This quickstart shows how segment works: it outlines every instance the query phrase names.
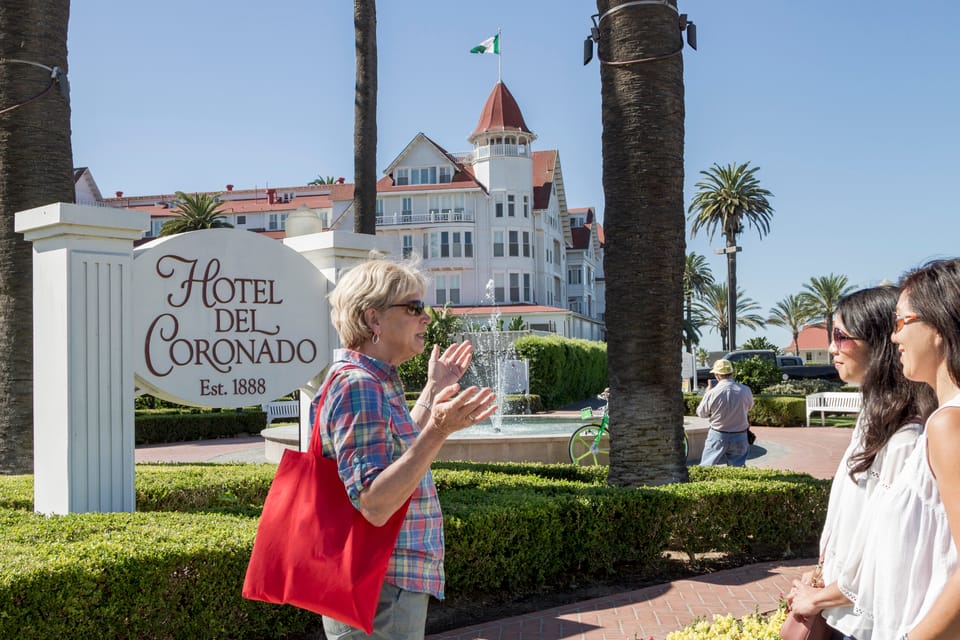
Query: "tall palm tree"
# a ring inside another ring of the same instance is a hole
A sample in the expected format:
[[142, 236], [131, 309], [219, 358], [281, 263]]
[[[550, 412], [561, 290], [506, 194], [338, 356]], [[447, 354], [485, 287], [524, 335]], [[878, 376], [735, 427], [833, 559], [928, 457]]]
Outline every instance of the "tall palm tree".
[[798, 336], [801, 331], [809, 322], [812, 316], [809, 305], [805, 304], [801, 295], [795, 295], [791, 294], [777, 303], [771, 308], [767, 323], [772, 325], [790, 329], [795, 347], [795, 355], [799, 356]]
[[699, 172], [706, 177], [695, 185], [698, 190], [688, 210], [691, 224], [691, 238], [701, 229], [706, 228], [711, 240], [718, 228], [726, 240], [724, 251], [727, 257], [728, 321], [728, 331], [731, 344], [736, 344], [737, 306], [734, 294], [737, 290], [736, 271], [737, 238], [747, 224], [757, 229], [761, 239], [768, 233], [773, 210], [767, 199], [773, 195], [761, 186], [755, 175], [759, 167], [749, 167], [749, 163], [737, 164], [732, 163], [726, 166], [715, 164], [710, 169]]
[[[695, 305], [705, 320], [705, 324], [715, 329], [721, 336], [722, 350], [727, 351], [735, 349], [735, 343], [731, 341], [728, 331], [728, 317], [727, 308], [729, 297], [726, 284], [720, 284], [710, 285]], [[737, 324], [752, 329], [764, 327], [764, 319], [758, 314], [752, 313], [760, 308], [759, 304], [744, 295], [743, 290], [738, 290], [736, 297], [736, 304], [738, 309]]]
[[699, 341], [694, 339], [694, 333], [699, 338], [699, 325], [694, 322], [693, 305], [694, 298], [703, 294], [708, 286], [714, 284], [713, 275], [705, 257], [694, 252], [689, 252], [686, 257], [683, 281], [685, 314], [684, 331], [685, 351], [691, 352], [694, 343]]
[[16, 212], [58, 202], [74, 203], [74, 189], [70, 121], [70, 104], [65, 82], [51, 77], [54, 68], [67, 72], [67, 31], [69, 12], [69, 0], [3, 0], [0, 10], [0, 99], [0, 265], [0, 474], [30, 474], [33, 468], [33, 315], [32, 248], [22, 235], [14, 231], [14, 216]]
[[[803, 285], [804, 291], [800, 293], [802, 303], [806, 306], [811, 317], [811, 322], [824, 323], [829, 341], [831, 339], [833, 327], [833, 317], [837, 304], [841, 297], [853, 291], [855, 287], [848, 285], [848, 276], [831, 273], [829, 276], [811, 277], [809, 282]], [[828, 354], [829, 361], [832, 362], [832, 354]]]
[[179, 202], [175, 211], [178, 216], [162, 224], [159, 236], [167, 236], [197, 230], [220, 228], [230, 228], [234, 226], [225, 220], [220, 209], [222, 203], [218, 201], [219, 194], [197, 193], [192, 195], [179, 191], [175, 193]]
[[376, 213], [377, 93], [378, 87], [377, 64], [376, 0], [354, 0], [356, 86], [355, 87], [354, 168], [354, 196], [355, 232], [372, 235], [376, 234]]
[[683, 184], [684, 107], [683, 66], [681, 55], [682, 41], [678, 28], [676, 2], [632, 5], [628, 10], [607, 12], [623, 2], [598, 0], [599, 26], [598, 56], [600, 60], [603, 173], [605, 203], [604, 224], [607, 239], [604, 262], [607, 286], [607, 330], [611, 421], [615, 435], [610, 456], [609, 483], [627, 486], [685, 481], [688, 476], [682, 448], [683, 412], [680, 390], [683, 306], [684, 231]]

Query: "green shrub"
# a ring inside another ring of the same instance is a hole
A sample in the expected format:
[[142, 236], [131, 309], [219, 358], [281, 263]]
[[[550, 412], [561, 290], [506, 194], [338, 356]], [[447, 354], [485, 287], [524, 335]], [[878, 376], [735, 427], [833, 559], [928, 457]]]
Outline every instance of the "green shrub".
[[184, 413], [179, 411], [149, 412], [142, 412], [135, 416], [135, 441], [137, 445], [232, 437], [242, 434], [251, 435], [259, 434], [266, 426], [266, 414], [258, 410], [245, 410], [241, 412], [233, 411], [224, 411], [218, 412], [208, 411]]
[[[750, 424], [758, 426], [804, 426], [806, 419], [806, 405], [804, 397], [784, 396], [754, 395], [754, 406], [748, 414]], [[688, 393], [683, 395], [685, 410], [685, 415], [694, 416], [702, 395]]]
[[838, 391], [845, 385], [841, 382], [814, 378], [810, 379], [790, 379], [771, 386], [764, 389], [763, 393], [771, 395], [791, 395], [804, 396], [819, 392]]
[[[275, 638], [317, 630], [318, 617], [296, 609], [242, 600], [240, 590], [263, 501], [276, 469], [276, 464], [136, 465], [137, 513], [92, 514], [46, 517], [32, 513], [32, 477], [0, 476], [0, 637], [40, 638]], [[606, 469], [544, 464], [442, 462], [433, 467], [444, 515], [448, 594], [466, 598], [495, 594], [499, 597], [525, 595], [549, 585], [556, 587], [640, 570], [659, 578], [665, 549], [696, 553], [715, 551], [772, 558], [797, 545], [815, 545], [826, 506], [829, 483], [796, 473], [720, 467], [690, 468], [691, 483], [640, 488], [606, 487]]]
[[736, 380], [749, 387], [754, 395], [758, 394], [765, 388], [781, 381], [783, 375], [781, 370], [774, 361], [753, 357], [733, 363]]
[[530, 393], [541, 397], [545, 410], [555, 409], [577, 400], [595, 396], [608, 386], [606, 343], [579, 339], [572, 339], [555, 336], [529, 336], [518, 339], [513, 345], [518, 356], [529, 361], [530, 381]]

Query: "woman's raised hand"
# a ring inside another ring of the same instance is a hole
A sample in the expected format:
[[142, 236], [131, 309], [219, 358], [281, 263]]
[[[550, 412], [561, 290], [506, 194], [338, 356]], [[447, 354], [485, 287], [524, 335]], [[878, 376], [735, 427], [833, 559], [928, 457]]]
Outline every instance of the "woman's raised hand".
[[438, 345], [434, 345], [428, 362], [428, 381], [435, 383], [437, 388], [443, 388], [459, 381], [472, 362], [472, 344], [467, 341], [450, 345], [442, 354]]
[[445, 387], [437, 394], [432, 411], [432, 420], [433, 426], [448, 435], [478, 423], [494, 414], [497, 409], [495, 392], [486, 387], [481, 388], [474, 386], [468, 387], [457, 394], [460, 385], [454, 384]]

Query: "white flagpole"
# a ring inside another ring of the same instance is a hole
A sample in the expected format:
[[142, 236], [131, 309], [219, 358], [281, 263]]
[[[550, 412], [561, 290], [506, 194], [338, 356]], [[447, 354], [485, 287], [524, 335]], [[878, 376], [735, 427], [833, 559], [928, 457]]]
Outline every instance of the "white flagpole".
[[502, 42], [501, 33], [502, 29], [498, 28], [497, 42], [500, 50], [497, 55], [498, 55], [498, 84], [502, 82]]

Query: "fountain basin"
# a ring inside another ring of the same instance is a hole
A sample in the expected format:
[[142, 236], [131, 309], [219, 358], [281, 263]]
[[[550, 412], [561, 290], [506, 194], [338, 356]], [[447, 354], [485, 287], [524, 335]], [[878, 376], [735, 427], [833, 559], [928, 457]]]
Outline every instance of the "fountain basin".
[[[504, 416], [501, 432], [495, 432], [490, 424], [482, 423], [449, 437], [437, 455], [437, 460], [464, 460], [476, 462], [522, 462], [569, 463], [568, 445], [570, 434], [585, 421], [575, 417], [566, 418], [554, 415], [534, 416]], [[299, 425], [286, 425], [264, 429], [261, 433], [265, 441], [265, 457], [270, 462], [279, 462], [285, 448], [297, 450], [299, 439]], [[688, 441], [688, 464], [695, 464], [699, 462], [709, 427], [703, 418], [684, 416], [684, 426]]]

